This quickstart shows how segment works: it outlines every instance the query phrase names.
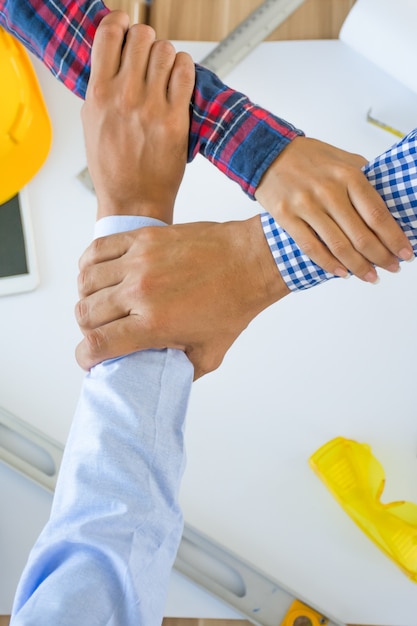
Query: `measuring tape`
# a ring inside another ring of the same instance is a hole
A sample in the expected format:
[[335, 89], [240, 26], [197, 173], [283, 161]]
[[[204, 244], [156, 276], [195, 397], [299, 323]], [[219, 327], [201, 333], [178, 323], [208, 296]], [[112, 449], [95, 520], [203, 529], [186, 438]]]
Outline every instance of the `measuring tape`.
[[310, 607], [297, 600], [295, 600], [291, 606], [281, 625], [282, 626], [329, 626], [329, 620], [321, 614]]
[[209, 69], [222, 78], [228, 73], [295, 11], [306, 0], [266, 0], [242, 22], [199, 63]]

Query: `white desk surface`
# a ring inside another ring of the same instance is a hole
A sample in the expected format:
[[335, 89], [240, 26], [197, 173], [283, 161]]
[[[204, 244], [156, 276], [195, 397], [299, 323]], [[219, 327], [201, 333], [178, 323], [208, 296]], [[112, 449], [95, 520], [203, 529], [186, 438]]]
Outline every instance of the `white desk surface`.
[[[190, 404], [187, 431], [188, 464], [180, 497], [186, 521], [248, 560], [310, 602], [344, 622], [388, 626], [415, 626], [417, 588], [353, 524], [307, 466], [309, 455], [334, 436], [341, 435], [369, 443], [387, 472], [386, 500], [405, 499], [417, 502], [417, 421], [414, 414], [415, 356], [417, 349], [416, 294], [411, 288], [417, 272], [416, 263], [405, 266], [399, 276], [382, 275], [378, 287], [363, 284], [355, 279], [333, 282], [304, 294], [289, 296], [256, 319], [228, 354], [220, 370], [195, 383]], [[72, 355], [80, 335], [72, 316], [76, 295], [77, 259], [90, 240], [95, 216], [94, 197], [75, 179], [85, 162], [79, 111], [81, 104], [36, 63], [54, 127], [54, 142], [48, 161], [29, 187], [41, 280], [40, 287], [34, 293], [1, 299], [0, 354], [0, 405], [62, 442], [66, 439], [82, 376]], [[406, 131], [417, 124], [417, 98], [338, 41], [264, 43], [227, 78], [227, 82], [305, 130], [307, 134], [371, 157], [395, 141], [392, 136], [364, 121], [370, 105], [380, 115], [394, 116]], [[246, 218], [260, 209], [200, 156], [188, 169], [177, 202], [177, 220]], [[21, 490], [22, 501], [18, 506], [8, 503], [9, 513], [0, 515], [0, 559], [13, 569], [13, 555], [28, 549], [47, 515], [50, 497], [3, 467], [0, 474], [2, 492], [9, 501], [11, 479]], [[173, 581], [166, 614], [216, 617], [223, 609], [181, 604]], [[180, 44], [198, 59], [207, 54], [211, 44]], [[1, 582], [0, 613], [7, 610], [11, 590]]]

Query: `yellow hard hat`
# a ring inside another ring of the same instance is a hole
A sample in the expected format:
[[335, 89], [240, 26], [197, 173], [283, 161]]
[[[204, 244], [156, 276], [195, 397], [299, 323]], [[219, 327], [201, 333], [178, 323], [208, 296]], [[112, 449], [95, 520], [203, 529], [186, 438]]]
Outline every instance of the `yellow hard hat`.
[[13, 37], [0, 27], [0, 203], [4, 203], [18, 192], [34, 176], [46, 159], [52, 141], [52, 129], [48, 114], [34, 70], [27, 53], [21, 44]]

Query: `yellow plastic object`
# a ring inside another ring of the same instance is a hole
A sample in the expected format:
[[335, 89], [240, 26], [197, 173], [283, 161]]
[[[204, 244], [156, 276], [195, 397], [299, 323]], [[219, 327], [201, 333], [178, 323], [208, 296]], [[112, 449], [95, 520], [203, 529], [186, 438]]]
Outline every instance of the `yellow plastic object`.
[[313, 454], [309, 461], [310, 465], [348, 514], [373, 542], [393, 560], [412, 581], [417, 582], [417, 504], [401, 501], [384, 504], [380, 501], [385, 482], [384, 469], [373, 454], [369, 445], [339, 437], [328, 442]]
[[35, 73], [29, 58], [22, 45], [13, 37], [0, 27], [0, 201], [0, 205], [15, 195], [37, 172], [45, 160], [50, 148], [52, 137], [52, 129], [47, 111]]
[[326, 626], [329, 620], [321, 614], [304, 604], [298, 600], [295, 600], [290, 607], [283, 621], [280, 626]]

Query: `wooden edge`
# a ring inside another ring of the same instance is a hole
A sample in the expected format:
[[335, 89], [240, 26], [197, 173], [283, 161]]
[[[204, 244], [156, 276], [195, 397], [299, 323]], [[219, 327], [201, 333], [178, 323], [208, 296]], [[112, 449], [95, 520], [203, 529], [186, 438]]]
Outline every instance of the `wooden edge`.
[[[174, 618], [164, 618], [163, 622], [163, 626], [248, 626], [250, 622], [243, 620], [196, 619]], [[0, 615], [0, 626], [9, 626], [10, 620], [10, 616], [6, 615]], [[349, 626], [361, 626], [359, 625], [346, 625]]]

